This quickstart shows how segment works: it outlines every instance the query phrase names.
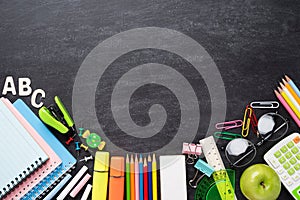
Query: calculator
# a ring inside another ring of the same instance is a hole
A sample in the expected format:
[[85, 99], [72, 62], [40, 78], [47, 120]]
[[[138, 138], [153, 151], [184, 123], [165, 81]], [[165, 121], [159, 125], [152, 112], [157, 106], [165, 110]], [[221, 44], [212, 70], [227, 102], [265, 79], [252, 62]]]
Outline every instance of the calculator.
[[293, 133], [283, 139], [274, 146], [264, 155], [264, 159], [270, 167], [274, 169], [279, 176], [281, 181], [283, 184], [295, 199], [300, 200], [300, 133]]

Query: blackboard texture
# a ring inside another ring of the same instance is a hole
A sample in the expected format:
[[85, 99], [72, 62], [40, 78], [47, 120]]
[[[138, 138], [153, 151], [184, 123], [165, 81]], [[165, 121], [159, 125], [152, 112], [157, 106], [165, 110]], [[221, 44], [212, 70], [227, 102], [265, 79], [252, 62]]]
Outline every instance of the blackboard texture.
[[[250, 102], [256, 100], [276, 100], [273, 90], [284, 74], [288, 74], [300, 86], [300, 1], [289, 0], [285, 1], [273, 0], [260, 1], [254, 0], [245, 1], [185, 0], [154, 0], [148, 1], [120, 0], [98, 0], [82, 1], [76, 0], [60, 1], [56, 0], [50, 1], [39, 0], [7, 1], [1, 0], [0, 5], [0, 80], [1, 92], [6, 77], [12, 75], [16, 82], [19, 77], [30, 77], [32, 89], [41, 88], [46, 91], [45, 105], [52, 105], [55, 94], [59, 96], [74, 116], [77, 127], [89, 128], [106, 138], [108, 149], [114, 145], [125, 151], [145, 154], [157, 151], [172, 143], [165, 153], [182, 151], [174, 146], [180, 146], [182, 142], [197, 142], [208, 134], [212, 134], [214, 119], [242, 119], [245, 106]], [[267, 142], [259, 151], [253, 163], [264, 163], [263, 154], [276, 142]], [[192, 129], [195, 133], [183, 133], [191, 140], [171, 143], [178, 132]], [[245, 168], [236, 169], [236, 192], [238, 199], [244, 199], [239, 187], [239, 178]], [[217, 143], [226, 166], [229, 167], [222, 149], [227, 143], [220, 140]], [[292, 199], [286, 189], [282, 188], [279, 199]], [[89, 65], [96, 69], [95, 73], [82, 73]], [[188, 166], [187, 177], [192, 178], [194, 174], [193, 166]], [[194, 199], [194, 190], [187, 186], [189, 199]], [[193, 45], [200, 48], [201, 55], [189, 50]], [[290, 133], [299, 130], [291, 119]], [[131, 45], [146, 43], [145, 47], [130, 49]], [[279, 111], [283, 116], [290, 117], [284, 109], [280, 107]], [[76, 156], [74, 143], [67, 147]], [[8, 94], [8, 98], [13, 101], [19, 97]], [[55, 133], [63, 143], [66, 139], [62, 135]], [[200, 70], [192, 63], [200, 60], [200, 65]], [[20, 97], [30, 105], [30, 97]], [[90, 153], [81, 151], [78, 159]], [[89, 161], [88, 166], [91, 174], [93, 164]], [[256, 115], [261, 116], [265, 111], [258, 111]], [[79, 170], [83, 163], [79, 163], [75, 171]], [[142, 32], [130, 34], [130, 30]], [[181, 54], [191, 52], [186, 57]], [[109, 63], [108, 58], [115, 58]], [[250, 138], [255, 136], [250, 132]], [[176, 49], [172, 53], [169, 49]]]

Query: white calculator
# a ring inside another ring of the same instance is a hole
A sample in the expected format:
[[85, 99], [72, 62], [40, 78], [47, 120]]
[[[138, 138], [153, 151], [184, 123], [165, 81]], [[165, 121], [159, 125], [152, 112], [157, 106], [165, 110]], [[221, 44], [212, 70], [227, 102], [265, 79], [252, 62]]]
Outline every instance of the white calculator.
[[283, 184], [295, 199], [300, 200], [300, 133], [293, 133], [280, 141], [274, 146], [264, 155], [264, 159], [270, 167], [271, 167], [276, 171], [279, 176], [281, 181]]

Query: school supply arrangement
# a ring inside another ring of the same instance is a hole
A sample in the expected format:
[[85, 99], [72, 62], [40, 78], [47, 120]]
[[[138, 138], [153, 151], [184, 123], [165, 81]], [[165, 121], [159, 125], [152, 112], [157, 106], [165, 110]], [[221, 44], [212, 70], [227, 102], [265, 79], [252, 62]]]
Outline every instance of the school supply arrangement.
[[[289, 121], [277, 111], [280, 105], [277, 101], [254, 101], [249, 103], [244, 110], [243, 120], [239, 119], [217, 123], [215, 127], [217, 131], [210, 136], [202, 139], [197, 143], [190, 143], [184, 142], [182, 146], [182, 155], [159, 155], [159, 168], [156, 162], [156, 155], [144, 155], [110, 156], [109, 152], [102, 151], [106, 144], [99, 134], [80, 128], [78, 135], [73, 119], [58, 96], [54, 98], [55, 105], [45, 106], [39, 110], [39, 119], [21, 99], [12, 104], [6, 98], [1, 98], [0, 105], [0, 124], [3, 128], [1, 134], [5, 144], [0, 147], [2, 160], [9, 164], [0, 166], [1, 171], [0, 190], [0, 199], [55, 199], [61, 200], [67, 197], [77, 198], [80, 191], [84, 189], [81, 199], [114, 200], [157, 200], [160, 195], [160, 200], [187, 199], [187, 186], [195, 189], [194, 200], [233, 200], [237, 199], [235, 195], [235, 170], [249, 165], [255, 158], [263, 145], [268, 141], [280, 141], [264, 155], [264, 159], [278, 175], [283, 184], [295, 199], [300, 199], [300, 134], [296, 133], [286, 136], [289, 130]], [[278, 99], [296, 123], [300, 128], [300, 92], [290, 77], [286, 76], [274, 92]], [[69, 172], [76, 165], [76, 160], [57, 138], [49, 130], [47, 126], [52, 127], [60, 133], [68, 136], [65, 142], [68, 145], [73, 144], [79, 157], [80, 151], [97, 150], [95, 155], [81, 156], [80, 162], [94, 162], [93, 173], [89, 175], [88, 168], [84, 165], [73, 177]], [[223, 162], [216, 143], [217, 139], [228, 141], [224, 150], [226, 159], [230, 165], [230, 169], [226, 168]], [[195, 173], [192, 179], [187, 180], [186, 173], [186, 165], [194, 167]], [[77, 135], [81, 138], [81, 142], [75, 141]], [[204, 154], [205, 160], [200, 158]]]

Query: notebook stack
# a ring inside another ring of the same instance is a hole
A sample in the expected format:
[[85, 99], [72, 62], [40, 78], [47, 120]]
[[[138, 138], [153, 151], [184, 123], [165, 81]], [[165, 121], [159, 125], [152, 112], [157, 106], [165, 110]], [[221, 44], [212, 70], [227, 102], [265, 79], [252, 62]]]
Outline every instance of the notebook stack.
[[72, 169], [76, 162], [76, 160], [69, 152], [56, 138], [22, 100], [18, 100], [13, 104], [8, 100], [4, 98], [0, 98], [0, 125], [1, 129], [0, 133], [1, 137], [0, 154], [1, 159], [0, 172], [0, 199], [33, 199], [42, 198], [52, 186], [58, 183], [63, 178], [66, 173]]

